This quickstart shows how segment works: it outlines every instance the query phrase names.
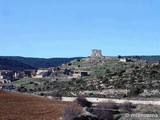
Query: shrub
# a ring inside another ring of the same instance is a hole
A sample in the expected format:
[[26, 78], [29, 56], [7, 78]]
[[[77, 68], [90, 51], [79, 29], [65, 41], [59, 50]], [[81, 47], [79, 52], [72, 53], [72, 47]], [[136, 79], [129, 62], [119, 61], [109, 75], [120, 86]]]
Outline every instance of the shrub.
[[44, 96], [45, 94], [44, 93], [40, 93], [40, 96]]
[[38, 83], [34, 83], [34, 86], [38, 86]]
[[128, 80], [122, 79], [119, 80], [114, 82], [115, 89], [116, 88], [125, 88], [125, 85], [127, 81]]
[[38, 91], [41, 91], [43, 89], [39, 88], [38, 87]]
[[66, 106], [64, 109], [64, 113], [62, 118], [64, 119], [62, 120], [72, 120], [79, 115], [80, 115], [81, 112], [79, 110], [72, 106]]
[[61, 93], [60, 93], [57, 91], [53, 92], [50, 94], [55, 100], [62, 100], [62, 96]]
[[85, 97], [81, 96], [78, 96], [75, 100], [75, 102], [82, 106], [83, 107], [91, 107], [92, 105], [92, 103], [88, 101]]
[[46, 85], [48, 83], [45, 82], [42, 84]]
[[48, 90], [51, 88], [48, 86], [45, 88]]
[[52, 81], [51, 83], [50, 81], [49, 85], [53, 85]]
[[121, 104], [118, 106], [126, 112], [129, 112], [129, 114], [132, 110], [133, 109], [137, 107], [130, 102], [126, 102]]
[[29, 84], [33, 84], [35, 83], [31, 81], [30, 83], [29, 81]]
[[34, 88], [33, 91], [36, 92], [37, 90], [37, 88]]
[[23, 92], [21, 93], [26, 92], [29, 90], [23, 86], [20, 87], [16, 90], [19, 92]]
[[101, 102], [103, 103], [98, 103], [96, 107], [93, 108], [93, 114], [95, 114], [99, 119], [104, 120], [114, 120], [114, 111], [115, 111], [119, 108], [116, 103], [112, 102]]
[[104, 84], [108, 84], [109, 83], [109, 79], [105, 77], [105, 78], [102, 79], [102, 83]]
[[132, 96], [136, 96], [143, 92], [144, 88], [144, 86], [143, 85], [139, 85], [135, 87], [133, 87], [131, 88], [127, 95], [130, 97]]
[[33, 92], [33, 91], [32, 87], [30, 90], [29, 88], [29, 92]]

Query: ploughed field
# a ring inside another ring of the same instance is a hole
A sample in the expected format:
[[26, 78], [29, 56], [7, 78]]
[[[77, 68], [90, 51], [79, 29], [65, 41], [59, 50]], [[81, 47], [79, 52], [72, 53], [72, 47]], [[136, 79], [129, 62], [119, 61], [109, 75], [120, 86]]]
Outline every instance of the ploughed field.
[[0, 90], [0, 120], [58, 120], [63, 114], [63, 110], [65, 106], [69, 105], [73, 105], [73, 103], [69, 102], [65, 102], [52, 100], [45, 98], [38, 97], [36, 96], [32, 96], [24, 94], [15, 93], [11, 92], [3, 91]]

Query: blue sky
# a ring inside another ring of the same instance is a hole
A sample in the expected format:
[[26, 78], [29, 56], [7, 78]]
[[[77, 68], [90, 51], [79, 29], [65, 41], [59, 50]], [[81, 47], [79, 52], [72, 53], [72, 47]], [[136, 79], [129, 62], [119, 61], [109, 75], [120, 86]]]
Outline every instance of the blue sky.
[[0, 56], [15, 56], [38, 57], [50, 58], [53, 57], [64, 57], [87, 56], [91, 55], [91, 49], [101, 49], [104, 56], [121, 55], [160, 55], [160, 10], [159, 8], [160, 4], [160, 0], [92, 0], [0, 0]]

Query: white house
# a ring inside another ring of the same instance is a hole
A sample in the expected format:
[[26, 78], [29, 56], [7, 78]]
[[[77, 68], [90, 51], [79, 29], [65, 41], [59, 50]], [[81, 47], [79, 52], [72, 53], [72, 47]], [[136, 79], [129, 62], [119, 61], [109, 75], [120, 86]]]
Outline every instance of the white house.
[[118, 60], [121, 62], [127, 62], [127, 58], [123, 57]]

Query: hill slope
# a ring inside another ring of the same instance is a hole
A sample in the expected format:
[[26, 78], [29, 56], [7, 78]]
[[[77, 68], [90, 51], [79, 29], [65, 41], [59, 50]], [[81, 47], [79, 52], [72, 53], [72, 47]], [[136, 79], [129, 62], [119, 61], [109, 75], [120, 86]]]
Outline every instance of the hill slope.
[[160, 56], [156, 55], [158, 56], [139, 56], [140, 59], [145, 60], [149, 62], [155, 62], [160, 60]]
[[26, 64], [22, 62], [18, 62], [15, 60], [4, 58], [1, 57], [0, 60], [0, 70], [3, 69], [12, 70], [17, 71], [21, 71], [27, 69], [35, 69], [35, 67], [33, 67], [30, 65]]
[[[43, 58], [34, 58], [28, 57], [12, 56], [0, 56], [0, 69], [4, 69], [17, 70], [23, 70], [28, 69], [43, 68], [54, 67], [62, 65], [63, 63], [67, 63], [75, 59], [80, 59], [84, 57], [63, 58], [47, 58], [49, 59]], [[160, 60], [160, 56], [138, 56], [140, 59], [145, 60], [149, 62], [153, 62], [158, 61]]]
[[61, 64], [70, 62], [72, 60], [81, 58], [82, 57], [68, 58], [51, 58], [47, 59], [43, 58], [31, 58], [27, 57], [11, 56], [0, 56], [0, 69], [4, 69], [5, 68], [13, 70], [21, 70], [28, 69], [43, 68], [53, 67], [61, 65]]

